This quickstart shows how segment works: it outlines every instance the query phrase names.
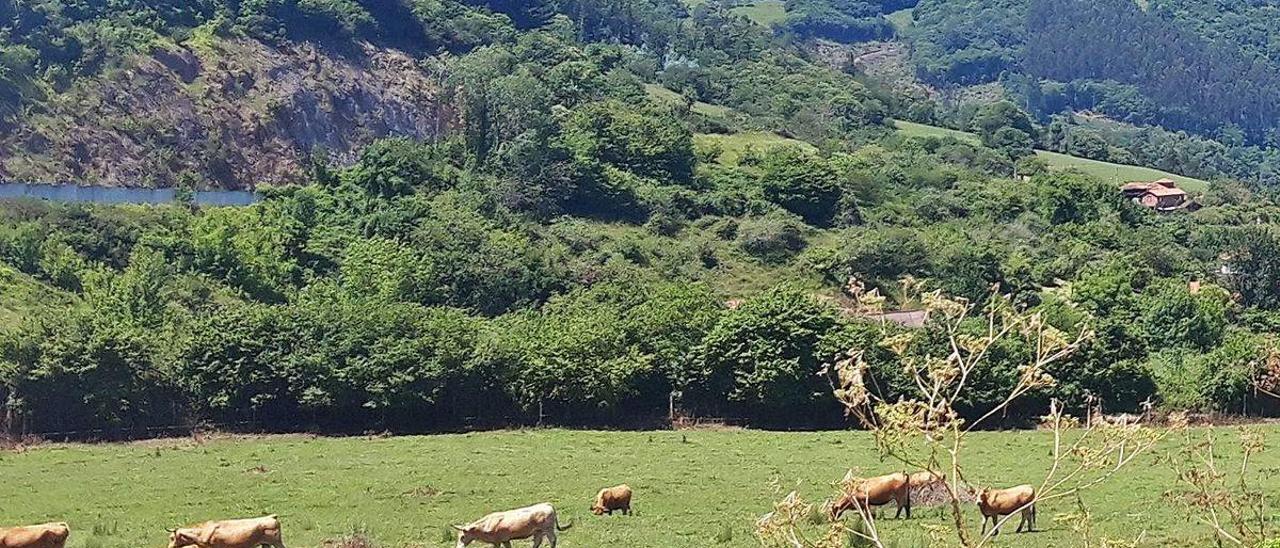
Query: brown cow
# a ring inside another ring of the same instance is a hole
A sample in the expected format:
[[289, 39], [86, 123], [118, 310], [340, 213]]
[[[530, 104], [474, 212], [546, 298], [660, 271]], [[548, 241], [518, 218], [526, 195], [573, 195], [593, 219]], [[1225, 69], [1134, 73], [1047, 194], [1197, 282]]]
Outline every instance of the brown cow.
[[70, 529], [66, 523], [57, 522], [31, 526], [16, 527], [0, 529], [0, 548], [63, 548], [70, 533]]
[[1033, 532], [1036, 518], [1035, 501], [1035, 488], [1030, 485], [1021, 485], [1007, 489], [980, 489], [977, 493], [977, 504], [984, 517], [982, 534], [985, 534], [988, 520], [992, 522], [994, 531], [992, 536], [998, 535], [999, 518], [1020, 511], [1020, 521], [1016, 533], [1020, 533], [1025, 523], [1028, 532]]
[[284, 548], [281, 535], [281, 526], [276, 515], [271, 515], [266, 517], [234, 520], [212, 521], [186, 528], [171, 529], [169, 548], [179, 548], [189, 546], [196, 546], [200, 548], [257, 548], [261, 546], [270, 546], [276, 548]]
[[881, 506], [891, 501], [898, 503], [895, 518], [900, 517], [904, 510], [909, 520], [911, 512], [911, 502], [910, 497], [911, 477], [904, 472], [875, 477], [848, 480], [844, 483], [851, 485], [847, 490], [834, 504], [831, 509], [831, 517], [838, 520], [844, 512], [856, 507], [861, 509], [860, 513], [869, 513], [872, 506]]
[[607, 513], [611, 515], [614, 510], [619, 510], [625, 515], [630, 515], [631, 501], [633, 493], [632, 489], [626, 484], [616, 486], [601, 489], [598, 493], [591, 510], [596, 515], [601, 515]]
[[488, 543], [495, 547], [511, 548], [511, 541], [532, 538], [534, 548], [540, 547], [544, 538], [549, 541], [551, 548], [557, 548], [557, 531], [564, 531], [572, 527], [572, 522], [563, 528], [559, 526], [556, 512], [550, 503], [542, 503], [520, 509], [491, 513], [465, 526], [454, 526], [459, 532], [456, 548], [463, 548], [476, 541]]

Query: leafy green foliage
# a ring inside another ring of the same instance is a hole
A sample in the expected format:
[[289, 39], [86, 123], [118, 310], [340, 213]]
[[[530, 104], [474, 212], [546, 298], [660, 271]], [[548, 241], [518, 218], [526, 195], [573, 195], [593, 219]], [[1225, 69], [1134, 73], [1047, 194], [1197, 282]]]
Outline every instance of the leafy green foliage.
[[704, 406], [727, 400], [730, 410], [767, 422], [783, 417], [799, 418], [830, 411], [835, 402], [826, 394], [827, 382], [819, 373], [832, 358], [831, 349], [823, 347], [823, 339], [838, 329], [840, 322], [832, 310], [815, 302], [812, 297], [797, 289], [783, 287], [767, 292], [726, 314], [707, 336], [700, 349], [702, 356], [701, 372], [693, 384]]
[[787, 0], [786, 5], [787, 15], [783, 25], [786, 30], [802, 37], [819, 37], [847, 43], [886, 39], [893, 36], [893, 28], [881, 14], [882, 7], [879, 3], [854, 0]]
[[[37, 112], [44, 95], [99, 75], [121, 60], [194, 30], [282, 43], [305, 40], [352, 55], [361, 40], [423, 54], [456, 115], [429, 144], [406, 139], [379, 140], [342, 167], [312, 152], [309, 185], [266, 189], [263, 202], [245, 208], [64, 206], [21, 202], [0, 204], [0, 256], [6, 280], [34, 288], [1, 294], [0, 381], [7, 404], [35, 430], [102, 428], [117, 434], [178, 420], [248, 421], [271, 429], [424, 430], [481, 422], [628, 425], [665, 415], [670, 396], [687, 412], [733, 416], [782, 427], [842, 424], [823, 367], [851, 351], [862, 351], [879, 390], [889, 401], [906, 390], [904, 372], [883, 353], [883, 333], [852, 299], [856, 287], [876, 288], [892, 309], [919, 306], [900, 284], [903, 277], [981, 307], [995, 287], [1065, 332], [1091, 328], [1098, 337], [1052, 371], [1058, 382], [1010, 411], [1009, 423], [1025, 423], [1052, 396], [1075, 406], [1096, 395], [1112, 409], [1134, 409], [1150, 397], [1173, 409], [1253, 409], [1247, 386], [1274, 322], [1277, 247], [1269, 222], [1280, 215], [1264, 191], [1217, 184], [1201, 212], [1155, 215], [1122, 200], [1112, 184], [1030, 159], [1032, 145], [1097, 158], [1241, 173], [1270, 161], [1252, 142], [1257, 124], [1225, 126], [1214, 141], [1147, 128], [1132, 131], [1045, 113], [1085, 105], [1132, 111], [1135, 124], [1161, 120], [1142, 84], [1085, 77], [1057, 83], [1024, 73], [1022, 5], [924, 2], [916, 10], [925, 78], [939, 84], [1001, 81], [1022, 100], [947, 111], [930, 101], [901, 96], [819, 63], [719, 1], [690, 7], [674, 0], [519, 2], [498, 1], [208, 0], [122, 4], [8, 3], [0, 39], [0, 101], [11, 120]], [[904, 3], [790, 2], [794, 34], [854, 40]], [[1011, 342], [994, 348], [961, 412], [975, 416], [999, 402], [1032, 349]], [[894, 132], [890, 116], [942, 121], [978, 133]], [[946, 338], [928, 323], [912, 352], [937, 355]]]
[[763, 159], [762, 166], [761, 184], [765, 198], [801, 217], [808, 223], [820, 226], [830, 225], [836, 213], [841, 193], [834, 170], [823, 160], [798, 148], [790, 147], [780, 147], [771, 150]]

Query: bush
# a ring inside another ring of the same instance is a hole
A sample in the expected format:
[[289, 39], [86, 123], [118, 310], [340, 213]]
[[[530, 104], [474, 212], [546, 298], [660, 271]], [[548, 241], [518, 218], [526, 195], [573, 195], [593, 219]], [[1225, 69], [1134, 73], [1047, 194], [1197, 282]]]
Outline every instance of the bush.
[[806, 247], [805, 233], [806, 228], [799, 218], [779, 212], [762, 217], [746, 218], [738, 224], [736, 230], [737, 245], [746, 253], [768, 263], [783, 263], [790, 259]]
[[829, 226], [838, 210], [841, 196], [841, 191], [835, 172], [826, 161], [795, 147], [775, 147], [764, 157], [760, 183], [766, 199], [803, 218], [807, 223], [817, 226]]

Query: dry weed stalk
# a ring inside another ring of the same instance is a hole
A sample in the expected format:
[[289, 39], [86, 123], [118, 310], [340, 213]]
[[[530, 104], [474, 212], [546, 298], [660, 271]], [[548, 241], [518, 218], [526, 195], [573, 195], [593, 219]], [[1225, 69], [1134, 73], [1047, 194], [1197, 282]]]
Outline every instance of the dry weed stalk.
[[[1009, 298], [996, 292], [981, 311], [968, 302], [945, 297], [939, 292], [921, 292], [919, 284], [910, 279], [903, 281], [903, 294], [917, 295], [931, 324], [945, 335], [946, 350], [941, 356], [917, 344], [923, 336], [918, 330], [885, 335], [880, 344], [891, 351], [916, 389], [915, 397], [888, 402], [871, 388], [875, 383], [863, 349], [853, 349], [829, 369], [834, 374], [833, 391], [846, 410], [872, 432], [880, 454], [910, 468], [941, 471], [945, 477], [945, 491], [950, 517], [946, 536], [935, 526], [928, 531], [934, 545], [942, 545], [948, 536], [963, 546], [972, 548], [988, 545], [997, 529], [1019, 512], [1004, 517], [990, 533], [974, 535], [965, 520], [964, 497], [973, 491], [965, 479], [964, 442], [973, 431], [1031, 391], [1054, 385], [1046, 367], [1070, 356], [1094, 334], [1084, 326], [1074, 334], [1065, 333], [1048, 324], [1040, 314], [1016, 310]], [[1055, 401], [1041, 423], [1053, 433], [1053, 462], [1037, 490], [1036, 503], [1074, 495], [1110, 479], [1159, 441], [1161, 434], [1140, 424], [1113, 424], [1102, 420], [1081, 429], [1080, 422], [1064, 413], [1063, 406]], [[1020, 337], [1033, 352], [1019, 369], [1016, 383], [1004, 398], [973, 421], [966, 421], [956, 408], [976, 374], [989, 360], [991, 351], [1000, 341]], [[831, 522], [821, 539], [809, 540], [796, 531], [803, 523], [792, 519], [787, 504], [781, 504], [757, 523], [761, 541], [766, 546], [827, 548], [851, 535], [873, 546], [885, 546], [871, 512], [858, 507], [862, 526], [855, 530]], [[852, 281], [847, 289], [866, 314], [881, 313], [884, 300], [875, 290], [868, 292]], [[797, 504], [799, 496], [794, 493], [784, 503]]]
[[[1250, 427], [1237, 428], [1237, 441], [1241, 455], [1238, 466], [1231, 464], [1231, 459], [1219, 453], [1217, 435], [1212, 427], [1201, 430], [1190, 429], [1184, 416], [1174, 422], [1175, 429], [1181, 433], [1183, 442], [1180, 450], [1166, 460], [1177, 476], [1178, 487], [1166, 493], [1166, 497], [1180, 504], [1192, 517], [1210, 529], [1216, 545], [1261, 546], [1277, 541], [1276, 533], [1269, 525], [1269, 500], [1265, 493], [1256, 483], [1258, 473], [1252, 469], [1253, 457], [1267, 450], [1263, 430]], [[1256, 393], [1280, 399], [1280, 346], [1275, 338], [1268, 338], [1253, 365], [1252, 383]]]
[[1167, 460], [1177, 475], [1179, 488], [1166, 493], [1167, 497], [1181, 504], [1192, 518], [1211, 528], [1216, 545], [1222, 546], [1226, 543], [1239, 546], [1260, 546], [1275, 539], [1274, 533], [1269, 526], [1269, 502], [1265, 492], [1254, 484], [1255, 480], [1251, 467], [1253, 457], [1266, 449], [1263, 433], [1256, 428], [1242, 427], [1238, 429], [1238, 439], [1242, 454], [1238, 466], [1231, 466], [1230, 459], [1218, 454], [1216, 434], [1212, 428], [1197, 431], [1186, 427], [1185, 422], [1178, 429], [1183, 433], [1183, 448]]

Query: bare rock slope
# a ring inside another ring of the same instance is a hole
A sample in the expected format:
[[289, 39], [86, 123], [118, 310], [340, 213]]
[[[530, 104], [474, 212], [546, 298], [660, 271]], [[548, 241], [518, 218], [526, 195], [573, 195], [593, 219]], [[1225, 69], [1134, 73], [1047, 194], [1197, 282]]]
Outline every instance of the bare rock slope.
[[81, 81], [53, 97], [42, 110], [25, 115], [16, 127], [0, 136], [0, 179], [124, 186], [170, 186], [184, 172], [198, 173], [205, 185], [223, 188], [247, 188], [300, 180], [308, 155], [320, 150], [339, 163], [349, 163], [363, 146], [380, 137], [403, 136], [426, 140], [443, 133], [453, 116], [440, 99], [442, 73], [401, 52], [364, 45], [340, 53], [305, 44], [276, 47], [255, 41], [212, 39], [130, 57], [126, 63], [93, 79]]

